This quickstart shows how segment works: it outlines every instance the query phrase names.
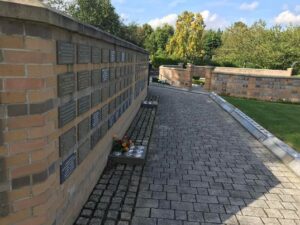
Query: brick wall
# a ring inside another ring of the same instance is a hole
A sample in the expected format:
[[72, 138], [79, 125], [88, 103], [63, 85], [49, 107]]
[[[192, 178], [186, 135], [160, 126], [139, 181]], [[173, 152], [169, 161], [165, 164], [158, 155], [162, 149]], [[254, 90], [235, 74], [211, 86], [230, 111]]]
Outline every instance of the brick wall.
[[147, 93], [146, 87], [148, 71], [147, 53], [136, 46], [89, 26], [84, 25], [44, 7], [38, 7], [7, 2], [0, 2], [1, 13], [0, 20], [0, 146], [0, 224], [11, 225], [51, 225], [72, 224], [105, 166], [112, 142], [112, 137], [115, 133], [120, 136], [125, 133]]
[[159, 79], [168, 82], [170, 85], [178, 87], [186, 87], [190, 88], [192, 85], [192, 80], [191, 73], [190, 71], [191, 67], [187, 67], [186, 69], [182, 68], [179, 66], [174, 66], [176, 67], [170, 66], [160, 66], [159, 71]]
[[207, 90], [213, 91], [219, 94], [223, 94], [238, 97], [253, 98], [262, 100], [277, 101], [300, 102], [300, 78], [281, 77], [257, 76], [243, 75], [225, 74], [221, 74], [213, 72], [211, 77], [210, 86]]

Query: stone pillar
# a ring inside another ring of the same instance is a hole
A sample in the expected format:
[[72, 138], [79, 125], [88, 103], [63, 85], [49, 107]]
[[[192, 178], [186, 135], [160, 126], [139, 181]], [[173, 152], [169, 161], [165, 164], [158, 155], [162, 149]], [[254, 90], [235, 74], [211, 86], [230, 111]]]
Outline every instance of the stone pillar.
[[210, 66], [206, 66], [205, 69], [205, 82], [204, 89], [208, 91], [211, 91], [211, 83], [213, 72], [215, 68], [216, 67]]
[[193, 65], [189, 63], [187, 64], [186, 73], [186, 78], [185, 76], [186, 81], [186, 85], [188, 88], [192, 88], [192, 79], [193, 69]]

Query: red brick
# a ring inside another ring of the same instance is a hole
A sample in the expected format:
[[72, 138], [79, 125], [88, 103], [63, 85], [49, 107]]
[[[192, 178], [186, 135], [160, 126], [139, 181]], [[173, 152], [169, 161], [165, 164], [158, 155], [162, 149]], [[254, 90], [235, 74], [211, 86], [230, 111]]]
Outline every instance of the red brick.
[[5, 89], [8, 90], [31, 90], [40, 89], [44, 87], [44, 81], [43, 79], [25, 78], [11, 78], [13, 79], [9, 79], [5, 80]]
[[[20, 76], [24, 76], [25, 74], [25, 70], [23, 65], [4, 64], [0, 64], [0, 76], [3, 77]], [[1, 39], [0, 42], [1, 44]]]
[[18, 211], [20, 210], [29, 208], [46, 203], [49, 197], [49, 191], [47, 191], [37, 196], [34, 196], [34, 197], [21, 200], [14, 202], [13, 207], [14, 211]]
[[4, 61], [7, 63], [20, 63], [25, 64], [29, 63], [38, 64], [55, 63], [55, 58], [56, 60], [55, 54], [44, 53], [40, 52], [28, 51], [18, 51], [4, 50]]
[[24, 42], [23, 37], [19, 36], [0, 36], [0, 48], [7, 48], [16, 49], [20, 49], [24, 48]]
[[24, 92], [3, 92], [5, 93], [0, 93], [0, 102], [6, 104], [21, 103], [25, 103], [26, 101], [26, 93]]
[[27, 152], [35, 150], [40, 149], [46, 146], [47, 142], [46, 139], [42, 138], [41, 139], [37, 139], [28, 141], [26, 142], [22, 142], [10, 145], [9, 149], [11, 153], [18, 153]]
[[24, 128], [33, 127], [43, 126], [45, 123], [45, 116], [43, 115], [33, 115], [31, 116], [25, 116], [14, 118], [9, 118], [7, 123], [7, 127], [10, 129]]

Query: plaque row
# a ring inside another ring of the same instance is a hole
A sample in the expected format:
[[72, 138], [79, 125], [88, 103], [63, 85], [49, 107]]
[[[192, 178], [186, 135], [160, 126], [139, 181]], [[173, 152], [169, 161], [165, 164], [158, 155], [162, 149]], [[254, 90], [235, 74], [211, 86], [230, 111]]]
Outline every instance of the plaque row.
[[[65, 182], [68, 178], [73, 172], [80, 163], [87, 157], [89, 153], [105, 135], [110, 128], [112, 127], [131, 104], [131, 91], [127, 90], [109, 103], [109, 105], [106, 105], [92, 114], [91, 116], [86, 118], [80, 122], [77, 126], [72, 128], [63, 134], [59, 138], [59, 153], [61, 158], [65, 159], [62, 163], [60, 167], [60, 179], [61, 183]], [[76, 152], [75, 149], [77, 142], [79, 145]], [[113, 104], [114, 109], [110, 114]], [[92, 132], [90, 136], [91, 130]]]
[[77, 44], [69, 42], [63, 41], [57, 41], [57, 64], [61, 65], [68, 64], [84, 64], [91, 63], [95, 64], [104, 63], [115, 63], [134, 62], [134, 54], [132, 53], [121, 51], [117, 51], [110, 49], [102, 48], [94, 46], [91, 46], [83, 44]]
[[[75, 73], [67, 73], [58, 75], [58, 82], [57, 86], [58, 93], [58, 97], [62, 97], [74, 94], [76, 90], [81, 91], [90, 87], [96, 87], [109, 82], [121, 79], [125, 77], [133, 77], [132, 73], [130, 73], [126, 70], [123, 70], [121, 66], [116, 68], [114, 68], [89, 71], [82, 71], [77, 73], [77, 80]], [[125, 69], [128, 67], [124, 67]]]

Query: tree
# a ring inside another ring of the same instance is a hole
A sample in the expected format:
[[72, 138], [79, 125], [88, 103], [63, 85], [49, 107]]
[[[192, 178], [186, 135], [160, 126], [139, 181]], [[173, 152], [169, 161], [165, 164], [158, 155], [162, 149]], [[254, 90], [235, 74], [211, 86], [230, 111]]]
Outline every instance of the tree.
[[222, 36], [222, 31], [220, 30], [216, 31], [212, 30], [209, 30], [204, 32], [203, 43], [203, 48], [205, 52], [205, 57], [206, 61], [210, 61], [215, 53], [215, 50], [221, 46], [222, 42], [221, 40]]
[[[145, 39], [144, 47], [153, 55], [155, 54], [158, 55], [166, 55], [166, 46], [170, 39], [174, 34], [174, 28], [171, 26], [167, 24], [166, 24], [161, 27], [159, 27], [153, 32]], [[145, 30], [149, 30], [148, 35], [150, 32], [149, 27]]]
[[42, 1], [51, 7], [59, 11], [63, 12], [68, 13], [67, 11], [69, 7], [69, 3], [64, 0], [44, 0]]
[[119, 35], [121, 32], [122, 23], [121, 23], [119, 15], [115, 12], [115, 8], [112, 5], [110, 0], [75, 0], [68, 9], [69, 14], [82, 22], [87, 23], [115, 35]]
[[131, 23], [128, 25], [123, 25], [121, 37], [128, 41], [137, 45], [141, 47], [144, 47], [145, 40], [150, 36], [153, 31], [152, 27], [150, 25], [146, 24], [142, 25], [144, 26], [139, 26], [139, 25], [135, 23]]
[[171, 55], [176, 58], [180, 58], [190, 62], [194, 63], [202, 59], [204, 55], [203, 42], [203, 32], [205, 27], [203, 18], [200, 13], [195, 13], [197, 14], [191, 12], [185, 11], [178, 18], [176, 25], [176, 30], [174, 36], [170, 40], [167, 45], [167, 52]]

